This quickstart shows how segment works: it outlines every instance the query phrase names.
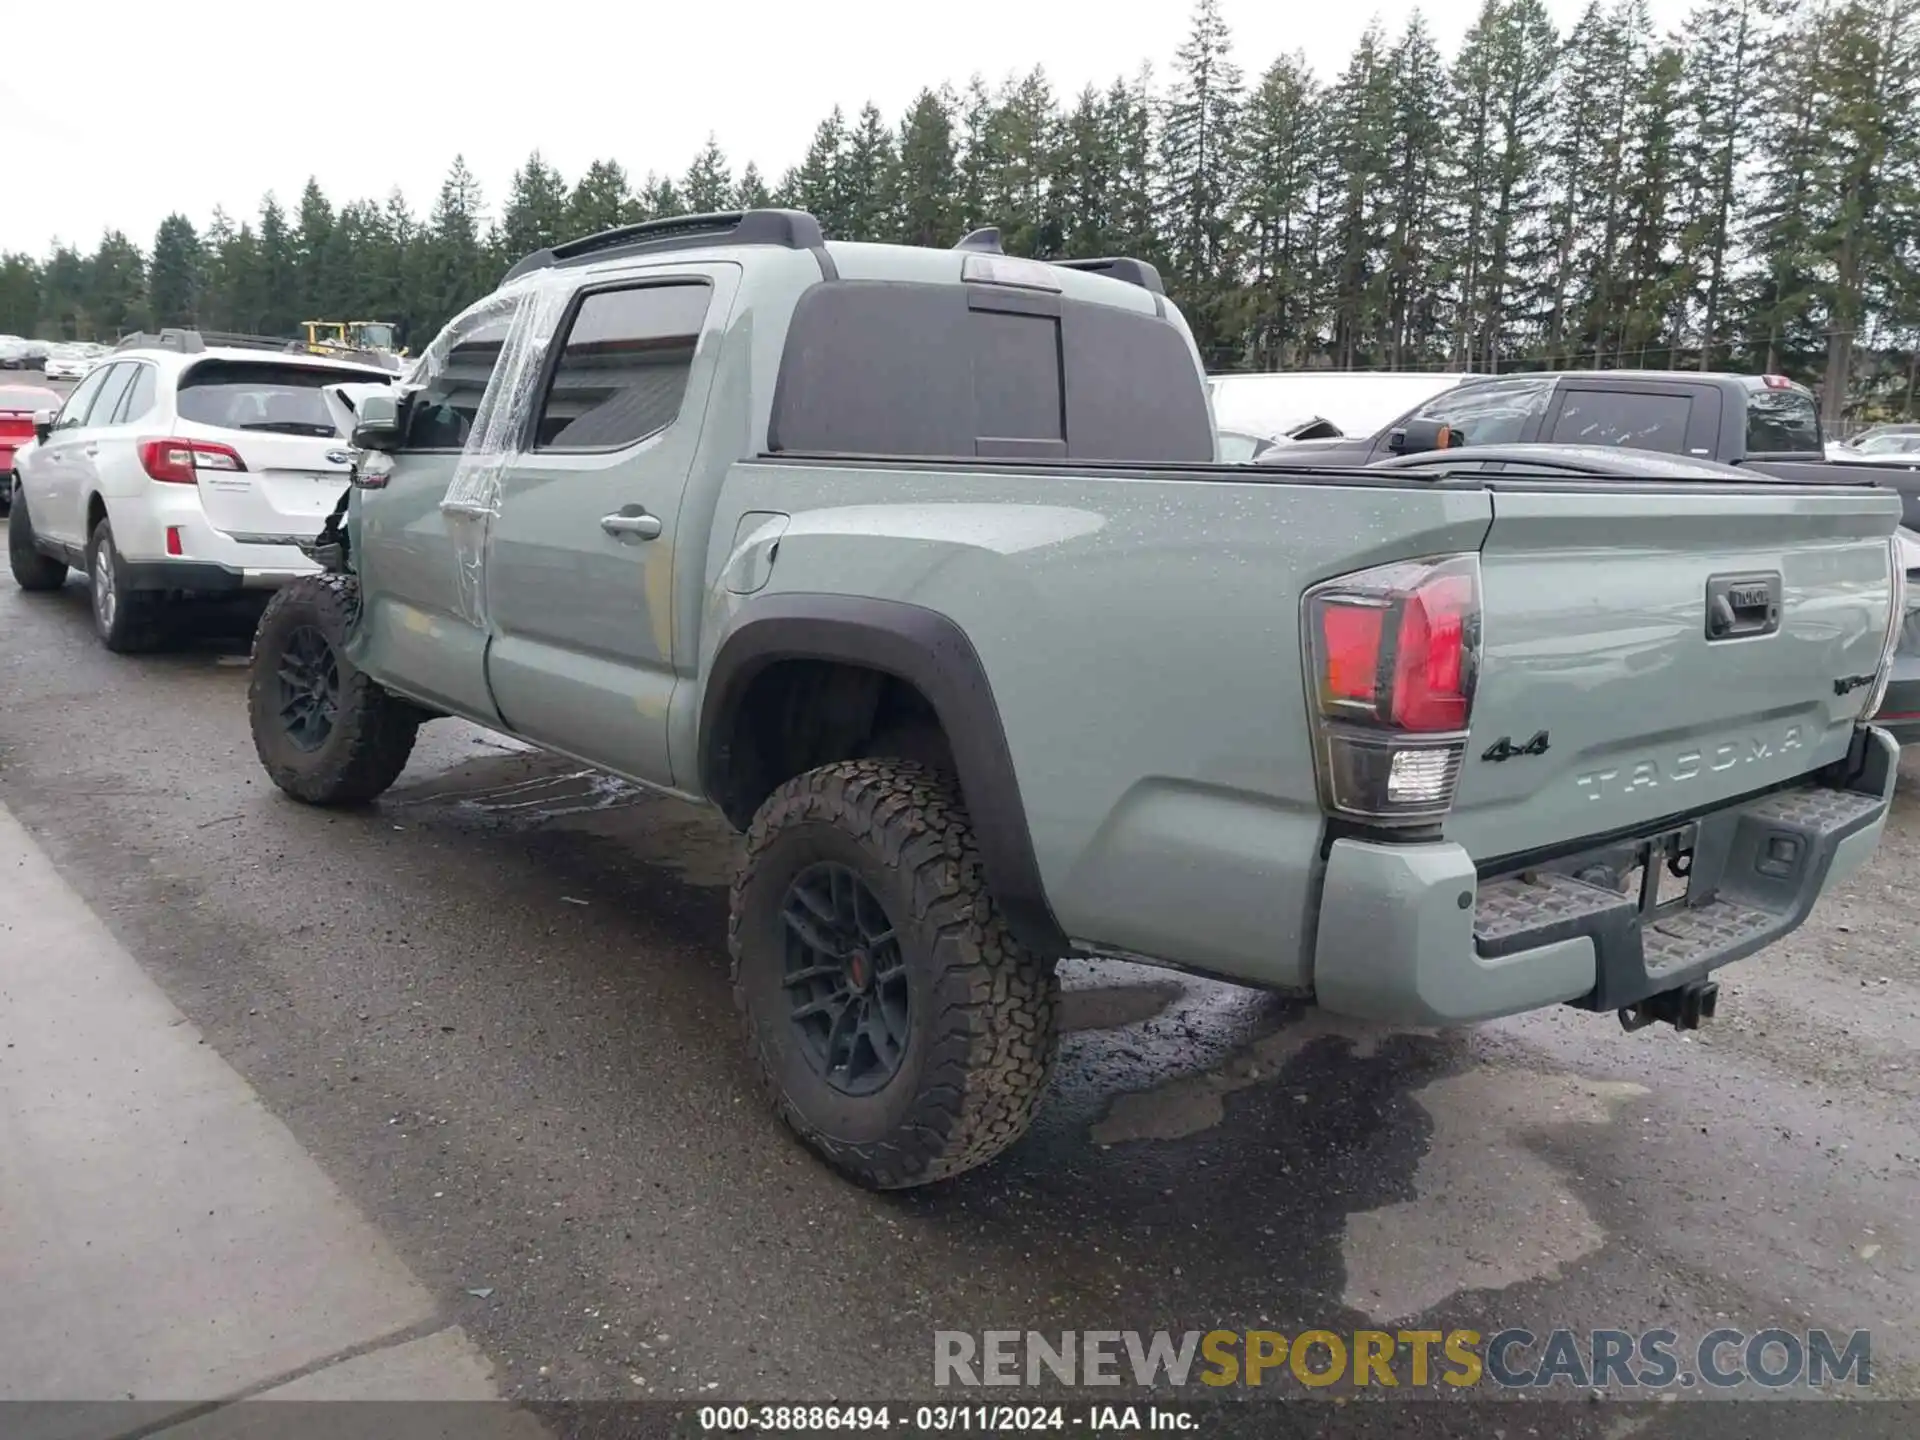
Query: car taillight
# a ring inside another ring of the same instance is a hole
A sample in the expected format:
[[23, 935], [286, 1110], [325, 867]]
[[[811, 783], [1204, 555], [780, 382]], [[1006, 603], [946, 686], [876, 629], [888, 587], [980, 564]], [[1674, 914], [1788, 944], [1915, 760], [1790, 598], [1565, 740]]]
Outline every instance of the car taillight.
[[244, 472], [247, 468], [239, 455], [231, 447], [219, 443], [179, 438], [160, 438], [141, 441], [137, 449], [143, 468], [153, 480], [171, 483], [195, 484], [199, 470]]
[[1311, 713], [1316, 732], [1316, 760], [1323, 803], [1332, 812], [1381, 824], [1427, 823], [1451, 807], [1463, 760], [1481, 644], [1480, 568], [1476, 553], [1397, 563], [1335, 578], [1311, 589], [1304, 598]]
[[1860, 715], [1862, 719], [1870, 720], [1880, 709], [1890, 682], [1894, 658], [1899, 651], [1908, 621], [1907, 608], [1910, 602], [1908, 573], [1905, 567], [1904, 547], [1900, 534], [1896, 533], [1889, 542], [1892, 595], [1888, 628], [1876, 677]]

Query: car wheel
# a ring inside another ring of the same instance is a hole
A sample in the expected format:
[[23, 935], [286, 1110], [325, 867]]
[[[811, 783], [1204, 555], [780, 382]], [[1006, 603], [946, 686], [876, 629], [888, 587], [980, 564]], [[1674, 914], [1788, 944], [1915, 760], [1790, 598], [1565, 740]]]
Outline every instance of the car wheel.
[[905, 1188], [956, 1175], [992, 1159], [1027, 1131], [1049, 1078], [1057, 1043], [1057, 983], [1052, 959], [1030, 953], [1013, 938], [988, 891], [968, 815], [953, 781], [925, 764], [864, 758], [815, 769], [774, 791], [750, 824], [745, 862], [732, 889], [729, 932], [733, 987], [747, 1042], [776, 1111], [808, 1145], [839, 1170], [871, 1189]]
[[140, 653], [157, 647], [162, 637], [162, 600], [156, 593], [133, 590], [113, 537], [110, 521], [103, 517], [92, 533], [87, 556], [90, 605], [96, 635], [109, 651], [122, 654]]
[[69, 567], [65, 562], [42, 554], [35, 548], [34, 533], [24, 497], [16, 481], [13, 487], [13, 498], [8, 528], [8, 551], [11, 571], [19, 587], [28, 592], [56, 591], [64, 585]]
[[258, 756], [275, 784], [291, 796], [314, 805], [346, 805], [368, 802], [386, 790], [405, 768], [422, 718], [417, 708], [395, 697], [350, 663], [345, 653], [346, 641], [358, 611], [357, 581], [345, 574], [306, 576], [278, 590], [262, 615], [254, 638], [249, 695], [251, 729]]

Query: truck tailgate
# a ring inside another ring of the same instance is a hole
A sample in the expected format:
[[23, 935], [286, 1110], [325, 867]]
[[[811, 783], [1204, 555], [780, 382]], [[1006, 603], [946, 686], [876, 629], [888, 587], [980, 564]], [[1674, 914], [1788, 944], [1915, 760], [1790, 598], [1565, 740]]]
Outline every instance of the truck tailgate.
[[1483, 651], [1463, 772], [1446, 832], [1481, 863], [1550, 849], [1577, 838], [1647, 831], [1659, 822], [1779, 784], [1844, 756], [1885, 645], [1893, 592], [1890, 538], [1900, 515], [1896, 496], [1861, 490], [1805, 491], [1762, 487], [1533, 487], [1495, 484], [1494, 519], [1482, 550]]

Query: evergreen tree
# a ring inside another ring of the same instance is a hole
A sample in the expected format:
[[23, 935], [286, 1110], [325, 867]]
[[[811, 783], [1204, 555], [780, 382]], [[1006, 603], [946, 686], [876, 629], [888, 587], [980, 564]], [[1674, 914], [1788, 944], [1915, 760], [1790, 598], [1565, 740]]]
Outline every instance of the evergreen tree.
[[998, 189], [998, 174], [1001, 163], [996, 147], [995, 104], [979, 74], [972, 76], [960, 105], [960, 137], [957, 160], [959, 185], [958, 202], [958, 228], [964, 232], [1003, 222], [994, 213]]
[[259, 263], [259, 285], [255, 309], [245, 318], [244, 329], [269, 336], [293, 336], [302, 316], [296, 313], [301, 303], [298, 265], [294, 239], [289, 230], [284, 212], [271, 192], [262, 201], [257, 244]]
[[1377, 340], [1386, 325], [1379, 306], [1388, 245], [1387, 208], [1391, 185], [1395, 78], [1386, 58], [1384, 37], [1375, 23], [1362, 34], [1357, 50], [1331, 93], [1326, 109], [1331, 135], [1320, 212], [1332, 253], [1329, 350], [1335, 367], [1362, 368], [1381, 363]]
[[1683, 114], [1679, 150], [1685, 211], [1679, 244], [1698, 317], [1699, 367], [1710, 371], [1719, 363], [1726, 324], [1742, 177], [1754, 155], [1762, 127], [1760, 99], [1771, 25], [1781, 10], [1779, 0], [1701, 0], [1687, 20], [1681, 37]]
[[31, 336], [39, 332], [44, 324], [42, 287], [40, 266], [29, 256], [14, 251], [0, 255], [0, 329], [11, 333]]
[[301, 319], [341, 319], [347, 275], [333, 271], [339, 256], [334, 241], [335, 216], [331, 205], [314, 178], [310, 177], [303, 191], [293, 241], [293, 260], [298, 306], [304, 313]]
[[483, 202], [479, 185], [461, 156], [457, 156], [441, 189], [422, 241], [418, 275], [424, 291], [418, 296], [429, 329], [435, 330], [479, 296], [496, 278], [487, 262], [491, 258], [482, 246]]
[[1056, 179], [1059, 219], [1062, 227], [1061, 250], [1068, 258], [1094, 258], [1116, 253], [1119, 227], [1116, 214], [1119, 164], [1103, 96], [1090, 85], [1082, 91], [1060, 129], [1060, 171]]
[[94, 334], [113, 337], [148, 328], [151, 322], [147, 299], [146, 261], [138, 248], [120, 230], [108, 230], [88, 265], [85, 295], [85, 312]]
[[768, 208], [775, 202], [757, 165], [750, 161], [742, 171], [732, 203], [741, 210]]
[[848, 140], [843, 112], [837, 105], [828, 118], [820, 122], [803, 160], [786, 185], [787, 195], [782, 202], [815, 215], [829, 238], [851, 238], [854, 219], [847, 201], [842, 169], [846, 154]]
[[1541, 0], [1488, 0], [1464, 40], [1452, 72], [1453, 163], [1445, 171], [1452, 202], [1451, 233], [1455, 363], [1470, 369], [1495, 370], [1502, 355], [1535, 343], [1543, 324], [1542, 275], [1550, 245], [1544, 169], [1553, 120], [1554, 82], [1560, 39]]
[[513, 175], [500, 219], [502, 259], [510, 265], [521, 257], [572, 238], [569, 231], [568, 194], [564, 177], [535, 150]]
[[953, 116], [954, 103], [950, 94], [924, 88], [912, 103], [901, 126], [898, 144], [898, 184], [896, 198], [897, 237], [905, 243], [930, 246], [946, 246], [958, 239], [958, 175]]
[[1236, 308], [1237, 322], [1253, 369], [1303, 367], [1317, 348], [1323, 317], [1324, 275], [1314, 198], [1326, 136], [1320, 115], [1321, 91], [1302, 54], [1295, 53], [1270, 65], [1251, 95], [1244, 117], [1246, 183], [1242, 198], [1248, 277]]
[[868, 101], [850, 133], [838, 172], [840, 199], [845, 211], [845, 238], [872, 241], [892, 240], [897, 234], [897, 160], [892, 133], [875, 105]]
[[627, 174], [619, 164], [610, 160], [597, 160], [591, 163], [569, 198], [565, 223], [566, 238], [573, 239], [610, 230], [628, 222], [635, 206]]
[[1168, 262], [1157, 195], [1152, 70], [1144, 66], [1132, 81], [1116, 81], [1107, 91], [1103, 113], [1106, 149], [1114, 158], [1112, 209], [1115, 253], [1165, 266]]
[[1037, 68], [1018, 80], [1006, 83], [988, 121], [988, 143], [996, 167], [987, 191], [987, 205], [1002, 233], [1002, 244], [1010, 253], [1046, 257], [1059, 253], [1063, 224], [1054, 195], [1056, 107], [1045, 72]]
[[189, 327], [199, 324], [199, 302], [205, 279], [205, 256], [196, 230], [186, 217], [175, 212], [162, 221], [156, 233], [148, 281], [149, 302], [153, 322], [159, 325]]
[[1218, 0], [1197, 0], [1189, 36], [1176, 53], [1174, 84], [1160, 141], [1161, 183], [1165, 199], [1168, 252], [1176, 274], [1181, 302], [1202, 354], [1211, 363], [1231, 360], [1228, 310], [1234, 287], [1233, 219], [1240, 187], [1240, 158], [1236, 139], [1243, 77], [1232, 59], [1230, 33], [1220, 13]]
[[690, 166], [680, 187], [679, 198], [686, 208], [686, 213], [703, 214], [722, 212], [732, 208], [736, 193], [730, 167], [715, 137], [711, 134]]

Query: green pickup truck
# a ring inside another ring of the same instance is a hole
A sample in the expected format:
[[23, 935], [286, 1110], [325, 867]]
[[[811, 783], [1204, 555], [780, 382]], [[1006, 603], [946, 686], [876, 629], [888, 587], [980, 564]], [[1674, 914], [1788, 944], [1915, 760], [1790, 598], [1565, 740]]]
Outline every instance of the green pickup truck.
[[779, 1112], [826, 1159], [867, 1186], [908, 1187], [970, 1169], [1022, 1135], [1055, 1057], [1059, 957], [1118, 955], [1308, 997], [1335, 1013], [1411, 1025], [1456, 1025], [1558, 1004], [1692, 1027], [1714, 1009], [1713, 971], [1778, 939], [1877, 844], [1899, 751], [1865, 723], [1885, 683], [1903, 574], [1892, 565], [1897, 498], [1868, 488], [1529, 476], [1430, 477], [1369, 468], [1288, 473], [1222, 462], [1190, 331], [1143, 262], [1015, 260], [979, 234], [952, 251], [827, 241], [804, 213], [754, 211], [633, 226], [532, 254], [431, 344], [405, 388], [359, 399], [354, 488], [312, 551], [328, 571], [279, 592], [256, 635], [250, 699], [258, 755], [278, 786], [309, 804], [368, 802], [399, 776], [422, 721], [454, 715], [717, 809], [747, 836], [727, 936], [748, 1046]]

